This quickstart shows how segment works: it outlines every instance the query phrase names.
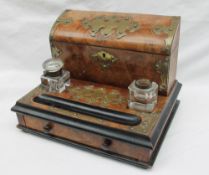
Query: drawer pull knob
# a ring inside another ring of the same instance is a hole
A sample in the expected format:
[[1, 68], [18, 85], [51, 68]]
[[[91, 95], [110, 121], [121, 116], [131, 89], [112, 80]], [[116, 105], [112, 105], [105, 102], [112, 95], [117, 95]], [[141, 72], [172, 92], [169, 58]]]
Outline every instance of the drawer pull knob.
[[103, 145], [104, 147], [108, 147], [112, 144], [112, 140], [108, 139], [104, 139]]
[[45, 133], [47, 133], [47, 134], [51, 131], [53, 127], [52, 123], [47, 123], [43, 128]]

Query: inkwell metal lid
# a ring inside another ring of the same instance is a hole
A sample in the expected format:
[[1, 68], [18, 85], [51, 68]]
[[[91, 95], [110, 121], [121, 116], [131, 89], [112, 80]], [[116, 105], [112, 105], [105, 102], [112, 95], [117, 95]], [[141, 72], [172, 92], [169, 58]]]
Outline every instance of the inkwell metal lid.
[[148, 89], [152, 86], [152, 82], [150, 80], [146, 79], [139, 79], [135, 81], [135, 85], [137, 88], [144, 89]]
[[62, 60], [58, 58], [51, 58], [53, 59], [48, 59], [45, 61], [44, 62], [42, 65], [42, 66], [44, 70], [44, 74], [45, 76], [54, 77], [61, 76], [62, 74], [62, 69], [64, 64]]

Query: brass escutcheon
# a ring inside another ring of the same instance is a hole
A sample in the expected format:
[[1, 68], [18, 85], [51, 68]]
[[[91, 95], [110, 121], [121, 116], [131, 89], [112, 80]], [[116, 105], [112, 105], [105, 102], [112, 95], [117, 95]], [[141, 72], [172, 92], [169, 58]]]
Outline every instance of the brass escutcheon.
[[102, 68], [108, 68], [112, 63], [116, 62], [117, 58], [111, 54], [105, 51], [98, 51], [97, 53], [93, 54], [92, 53], [92, 58], [94, 61], [99, 63]]

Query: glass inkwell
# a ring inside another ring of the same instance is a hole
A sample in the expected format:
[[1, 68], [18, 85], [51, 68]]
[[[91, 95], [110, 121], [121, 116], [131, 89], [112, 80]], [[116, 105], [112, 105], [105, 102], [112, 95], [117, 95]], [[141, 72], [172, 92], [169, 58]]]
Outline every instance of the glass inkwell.
[[151, 81], [147, 79], [138, 79], [140, 80], [135, 80], [130, 84], [128, 88], [129, 90], [129, 97], [128, 104], [129, 108], [134, 109], [140, 111], [148, 112], [152, 112], [157, 103], [158, 91], [158, 87], [157, 83]]
[[41, 77], [41, 83], [44, 88], [49, 92], [61, 92], [65, 90], [70, 84], [70, 72], [63, 69], [64, 64], [62, 60], [58, 58], [51, 58], [53, 59], [48, 59], [44, 62], [42, 66], [44, 70], [43, 74]]

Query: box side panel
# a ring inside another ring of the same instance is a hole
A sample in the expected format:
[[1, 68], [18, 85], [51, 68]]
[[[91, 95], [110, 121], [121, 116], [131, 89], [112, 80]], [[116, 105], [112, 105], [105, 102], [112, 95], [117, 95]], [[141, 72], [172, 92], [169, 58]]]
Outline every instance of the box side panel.
[[181, 25], [180, 24], [181, 18], [180, 17], [176, 17], [176, 24], [177, 22], [176, 27], [176, 32], [174, 33], [171, 45], [172, 46], [171, 49], [171, 53], [176, 50], [179, 46], [180, 34], [180, 29]]
[[168, 77], [169, 75], [168, 82], [168, 91], [170, 94], [170, 91], [172, 88], [175, 82], [176, 78], [177, 63], [178, 53], [178, 48], [176, 48], [170, 57], [169, 68]]
[[180, 30], [180, 25], [179, 25], [176, 33], [173, 40], [172, 51], [170, 57], [169, 68], [168, 77], [169, 75], [168, 82], [168, 90], [170, 93], [170, 90], [173, 86], [176, 79], [177, 64], [178, 58], [178, 50], [179, 46]]

